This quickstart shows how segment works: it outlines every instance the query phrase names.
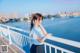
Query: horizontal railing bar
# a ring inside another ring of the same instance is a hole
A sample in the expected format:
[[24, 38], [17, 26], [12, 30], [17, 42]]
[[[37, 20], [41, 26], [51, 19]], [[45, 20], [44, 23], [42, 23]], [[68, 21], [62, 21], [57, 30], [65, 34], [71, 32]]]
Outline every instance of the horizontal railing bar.
[[62, 43], [73, 46], [74, 47], [80, 48], [80, 42], [70, 40], [66, 39], [53, 36], [49, 37], [46, 38], [57, 42], [58, 42]]
[[19, 28], [6, 25], [2, 24], [0, 24], [1, 25], [7, 28], [9, 27], [10, 29], [14, 29], [27, 33], [29, 33], [29, 31], [25, 30]]

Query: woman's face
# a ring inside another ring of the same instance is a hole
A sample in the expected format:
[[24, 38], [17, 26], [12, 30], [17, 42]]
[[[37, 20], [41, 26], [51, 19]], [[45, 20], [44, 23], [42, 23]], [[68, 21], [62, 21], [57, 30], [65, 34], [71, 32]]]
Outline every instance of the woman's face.
[[40, 25], [42, 21], [42, 17], [40, 17], [36, 20], [35, 21], [35, 25], [39, 26]]

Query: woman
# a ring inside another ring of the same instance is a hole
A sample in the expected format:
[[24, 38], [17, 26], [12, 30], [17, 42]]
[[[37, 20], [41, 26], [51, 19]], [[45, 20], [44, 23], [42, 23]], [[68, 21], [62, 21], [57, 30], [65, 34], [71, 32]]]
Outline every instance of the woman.
[[31, 29], [30, 36], [32, 38], [31, 42], [32, 44], [30, 49], [30, 53], [46, 53], [44, 52], [43, 43], [45, 39], [48, 34], [47, 33], [41, 24], [43, 17], [40, 13], [36, 13], [32, 15], [31, 25]]

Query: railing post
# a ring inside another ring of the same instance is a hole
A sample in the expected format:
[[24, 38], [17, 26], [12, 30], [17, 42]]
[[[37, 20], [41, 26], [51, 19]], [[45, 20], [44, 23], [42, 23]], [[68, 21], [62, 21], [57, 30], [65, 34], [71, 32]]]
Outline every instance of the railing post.
[[44, 47], [45, 53], [47, 53], [46, 46], [46, 44], [44, 44]]
[[3, 37], [3, 33], [4, 32], [0, 31], [0, 36]]
[[55, 47], [55, 53], [57, 53], [57, 49]]
[[3, 37], [3, 31], [1, 30], [3, 30], [0, 26], [0, 36]]
[[12, 43], [10, 32], [10, 29], [7, 25], [8, 32], [9, 42], [9, 44], [13, 44]]
[[61, 51], [61, 53], [64, 53], [64, 51]]
[[49, 49], [50, 53], [51, 53], [51, 46], [49, 46]]

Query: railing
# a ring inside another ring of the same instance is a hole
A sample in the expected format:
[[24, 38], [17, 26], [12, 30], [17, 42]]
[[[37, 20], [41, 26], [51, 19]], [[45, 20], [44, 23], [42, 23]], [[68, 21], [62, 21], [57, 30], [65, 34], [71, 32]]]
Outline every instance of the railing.
[[76, 53], [71, 51], [70, 51], [66, 49], [64, 49], [60, 47], [53, 45], [50, 44], [45, 42], [44, 44], [45, 52], [46, 53], [48, 53], [46, 47], [49, 46], [49, 53], [52, 53], [52, 50], [50, 49], [55, 48], [55, 53], [58, 53], [58, 49], [59, 51], [60, 49], [61, 53]]
[[[13, 30], [10, 29], [14, 29], [22, 32], [29, 33], [29, 31], [27, 31], [17, 28], [9, 26], [8, 26], [1, 24], [0, 27], [0, 32], [1, 34], [0, 35], [5, 37], [5, 38], [9, 40], [10, 44], [16, 44], [17, 46], [22, 48], [24, 45], [30, 45], [30, 42], [31, 38], [27, 35], [25, 35], [19, 32], [17, 32]], [[65, 39], [56, 37], [49, 37], [48, 39], [58, 42], [62, 43], [73, 46], [79, 48], [80, 48], [80, 43], [78, 42], [77, 42], [70, 40]], [[59, 52], [56, 50], [60, 50], [61, 52], [62, 53], [76, 53], [69, 50], [63, 48], [50, 44], [46, 42], [44, 42], [44, 47], [45, 53], [47, 53], [47, 49], [46, 46], [49, 46], [49, 53], [52, 53], [52, 48], [55, 48], [55, 53]], [[72, 44], [73, 43], [75, 44]]]

